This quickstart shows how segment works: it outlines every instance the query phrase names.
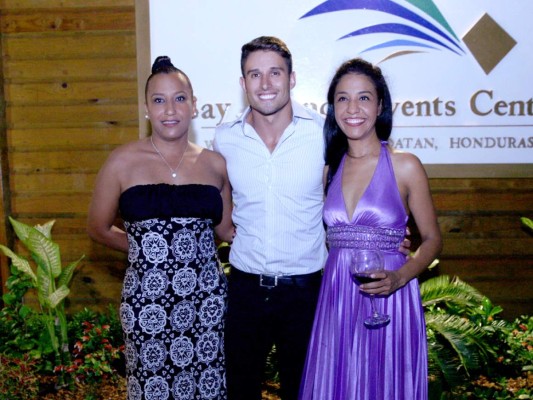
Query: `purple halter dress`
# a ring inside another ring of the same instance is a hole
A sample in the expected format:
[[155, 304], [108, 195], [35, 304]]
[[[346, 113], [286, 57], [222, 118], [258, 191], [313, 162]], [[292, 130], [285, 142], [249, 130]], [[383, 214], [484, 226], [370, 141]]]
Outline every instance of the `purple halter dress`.
[[300, 400], [414, 400], [427, 399], [427, 344], [424, 316], [417, 279], [413, 279], [405, 286], [388, 296], [377, 296], [375, 303], [379, 311], [390, 315], [391, 321], [387, 326], [374, 329], [364, 327], [364, 321], [371, 313], [370, 298], [361, 292], [350, 276], [348, 266], [350, 248], [379, 248], [384, 252], [385, 270], [398, 270], [405, 262], [405, 256], [397, 250], [403, 239], [408, 218], [398, 190], [386, 142], [383, 142], [380, 157], [374, 174], [365, 192], [357, 205], [352, 220], [347, 215], [341, 185], [344, 163], [343, 159], [328, 191], [323, 214], [327, 229], [329, 256], [325, 267], [321, 290], [300, 391]]

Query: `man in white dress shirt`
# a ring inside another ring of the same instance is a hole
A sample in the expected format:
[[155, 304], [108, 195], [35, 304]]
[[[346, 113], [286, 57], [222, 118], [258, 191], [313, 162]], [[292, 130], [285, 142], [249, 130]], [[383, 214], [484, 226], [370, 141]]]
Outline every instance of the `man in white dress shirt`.
[[321, 280], [321, 272], [327, 256], [322, 218], [324, 157], [323, 118], [313, 111], [291, 101], [290, 92], [296, 82], [290, 51], [280, 39], [272, 37], [259, 37], [242, 46], [240, 83], [250, 106], [240, 119], [218, 126], [215, 135], [214, 148], [226, 158], [234, 204], [233, 221], [237, 228], [230, 255], [231, 271], [229, 279], [229, 292], [225, 342], [229, 399], [260, 400], [265, 361], [272, 344], [276, 345], [279, 361], [282, 400], [297, 399], [298, 391]]

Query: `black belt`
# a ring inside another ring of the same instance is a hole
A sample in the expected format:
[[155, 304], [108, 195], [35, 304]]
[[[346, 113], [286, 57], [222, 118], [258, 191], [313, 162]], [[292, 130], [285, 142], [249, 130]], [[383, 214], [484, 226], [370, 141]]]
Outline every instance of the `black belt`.
[[230, 277], [237, 279], [242, 279], [256, 283], [259, 287], [272, 288], [279, 286], [289, 286], [304, 287], [316, 282], [316, 283], [320, 282], [321, 275], [321, 271], [314, 272], [314, 273], [298, 275], [279, 275], [259, 274], [255, 274], [244, 272], [234, 267], [231, 268]]

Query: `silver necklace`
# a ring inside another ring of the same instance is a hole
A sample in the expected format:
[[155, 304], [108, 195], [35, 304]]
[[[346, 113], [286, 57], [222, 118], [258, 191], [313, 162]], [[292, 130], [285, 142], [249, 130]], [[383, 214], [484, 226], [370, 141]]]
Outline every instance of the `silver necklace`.
[[347, 149], [346, 154], [349, 157], [353, 159], [361, 159], [366, 157], [371, 154], [372, 154], [372, 150], [369, 152], [360, 156], [357, 156], [350, 154], [349, 149]]
[[189, 145], [187, 141], [187, 145], [176, 168], [173, 169], [162, 154], [158, 149], [154, 143], [153, 140], [153, 136], [150, 136], [150, 140], [152, 145], [154, 149], [164, 162], [167, 166], [170, 169], [172, 178], [176, 178], [177, 176], [177, 171], [181, 165], [182, 162], [185, 154], [188, 149]]
[[353, 159], [360, 159], [364, 158], [369, 154], [371, 153], [369, 153], [365, 154], [361, 156], [355, 156], [349, 153], [349, 150], [348, 152], [347, 150], [346, 155], [349, 157]]

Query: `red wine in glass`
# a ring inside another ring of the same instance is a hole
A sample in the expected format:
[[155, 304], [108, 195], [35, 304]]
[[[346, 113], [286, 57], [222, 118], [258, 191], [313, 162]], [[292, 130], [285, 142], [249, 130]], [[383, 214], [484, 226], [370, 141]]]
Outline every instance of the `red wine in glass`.
[[369, 274], [362, 274], [354, 273], [356, 274], [352, 274], [352, 279], [353, 279], [355, 283], [364, 284], [380, 280], [381, 279], [376, 278], [372, 278]]
[[[378, 250], [362, 249], [351, 249], [350, 273], [355, 283], [362, 284], [368, 283], [379, 280], [379, 279], [369, 277], [376, 272], [380, 272], [384, 270], [384, 262], [382, 253]], [[372, 310], [372, 315], [365, 319], [364, 323], [367, 328], [377, 328], [388, 324], [390, 320], [390, 316], [379, 312], [376, 307], [374, 295], [370, 295], [370, 298]]]

